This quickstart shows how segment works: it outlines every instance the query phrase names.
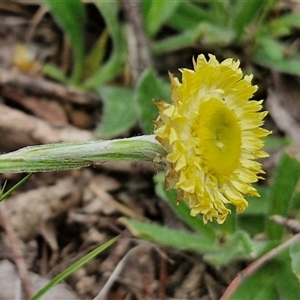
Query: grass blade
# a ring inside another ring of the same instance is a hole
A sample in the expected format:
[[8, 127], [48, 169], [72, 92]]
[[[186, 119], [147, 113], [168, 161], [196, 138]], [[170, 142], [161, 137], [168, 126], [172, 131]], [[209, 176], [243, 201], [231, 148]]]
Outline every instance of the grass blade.
[[0, 194], [0, 202], [11, 195], [16, 189], [17, 189], [30, 178], [33, 174], [34, 173], [30, 173], [18, 182], [10, 189], [7, 192], [3, 193], [2, 194], [4, 187], [3, 188]]

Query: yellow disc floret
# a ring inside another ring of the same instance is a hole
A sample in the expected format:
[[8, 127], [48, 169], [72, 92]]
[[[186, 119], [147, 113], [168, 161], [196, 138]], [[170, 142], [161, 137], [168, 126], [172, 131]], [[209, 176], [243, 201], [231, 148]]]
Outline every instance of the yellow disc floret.
[[215, 99], [211, 99], [201, 104], [199, 111], [199, 116], [193, 125], [194, 129], [192, 136], [199, 139], [199, 155], [198, 159], [201, 161], [202, 167], [215, 176], [226, 176], [236, 169], [239, 165], [239, 161], [241, 153], [241, 129], [238, 120], [234, 111], [230, 109], [221, 101]]

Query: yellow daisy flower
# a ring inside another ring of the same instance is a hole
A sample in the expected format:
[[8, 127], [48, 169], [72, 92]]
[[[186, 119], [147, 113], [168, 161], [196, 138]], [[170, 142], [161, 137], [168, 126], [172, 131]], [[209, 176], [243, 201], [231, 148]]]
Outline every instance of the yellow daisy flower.
[[222, 224], [230, 211], [226, 206], [227, 202], [237, 207], [237, 212], [242, 212], [249, 205], [243, 195], [260, 196], [252, 184], [260, 178], [259, 174], [264, 173], [256, 159], [268, 156], [262, 149], [263, 145], [262, 137], [267, 136], [270, 132], [260, 127], [267, 112], [261, 112], [262, 106], [262, 101], [249, 100], [258, 87], [251, 85], [252, 76], [243, 76], [238, 62], [228, 58], [219, 64], [214, 55], [209, 55], [209, 61], [205, 59], [204, 55], [199, 55], [194, 64], [194, 70], [182, 69], [182, 83], [170, 73], [172, 97], [172, 105], [162, 101], [155, 101], [159, 111], [159, 116], [155, 123], [155, 132], [157, 140], [164, 146], [168, 153], [166, 159], [168, 166], [166, 177], [167, 186], [178, 190], [178, 200], [185, 199], [189, 201], [192, 216], [203, 214], [204, 223], [213, 219]]

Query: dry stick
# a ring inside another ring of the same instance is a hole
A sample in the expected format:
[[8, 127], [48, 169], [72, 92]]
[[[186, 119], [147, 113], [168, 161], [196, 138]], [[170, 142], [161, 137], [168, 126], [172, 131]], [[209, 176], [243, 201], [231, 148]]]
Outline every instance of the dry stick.
[[137, 246], [128, 251], [126, 254], [120, 261], [114, 270], [105, 284], [99, 293], [93, 300], [98, 300], [107, 299], [107, 297], [108, 293], [112, 286], [114, 282], [116, 282], [119, 276], [123, 270], [127, 262], [131, 256], [136, 255], [140, 248], [140, 244], [139, 246]]
[[[166, 257], [161, 256], [160, 259], [160, 269], [159, 273], [160, 283], [159, 296], [159, 300], [164, 300], [166, 299], [166, 295], [167, 277], [167, 261]], [[165, 247], [165, 249], [161, 249], [162, 252], [168, 251], [166, 249]]]
[[14, 91], [20, 93], [20, 91], [27, 94], [32, 94], [38, 96], [48, 97], [61, 99], [67, 102], [85, 105], [87, 104], [92, 105], [99, 105], [99, 103], [102, 103], [102, 99], [99, 95], [91, 93], [84, 92], [73, 87], [67, 86], [41, 78], [39, 78], [13, 71], [0, 67], [0, 89], [2, 89], [2, 94], [6, 96], [6, 92]]
[[252, 263], [237, 275], [235, 279], [233, 280], [225, 291], [220, 300], [226, 300], [230, 298], [231, 296], [242, 282], [260, 268], [263, 264], [272, 259], [276, 256], [281, 252], [290, 246], [294, 243], [300, 240], [300, 233], [298, 233], [275, 248], [268, 252]]
[[6, 209], [5, 202], [2, 202], [0, 206], [0, 212], [3, 223], [3, 225], [7, 234], [11, 249], [14, 262], [15, 262], [19, 275], [25, 294], [26, 298], [30, 299], [33, 294], [28, 272], [27, 267], [21, 253], [19, 246], [19, 240], [13, 228], [11, 223]]
[[133, 82], [135, 84], [136, 84], [142, 72], [147, 68], [152, 66], [152, 61], [150, 53], [149, 45], [146, 34], [143, 21], [141, 10], [141, 1], [134, 1], [122, 0], [122, 6], [124, 10], [125, 17], [127, 21], [128, 26], [127, 27], [128, 50]]
[[270, 220], [280, 225], [282, 225], [286, 227], [291, 233], [295, 234], [300, 233], [300, 224], [297, 220], [285, 218], [279, 215], [274, 215], [270, 217]]
[[114, 282], [118, 281], [118, 279], [124, 268], [131, 257], [137, 257], [140, 251], [149, 251], [150, 247], [152, 247], [161, 255], [163, 259], [167, 260], [168, 259], [165, 255], [159, 248], [152, 244], [148, 242], [144, 242], [140, 244], [129, 250], [125, 255], [119, 262], [113, 271], [105, 284], [99, 293], [93, 300], [98, 300], [107, 299], [107, 296]]
[[40, 6], [40, 7], [34, 15], [30, 22], [29, 26], [25, 34], [25, 40], [26, 42], [30, 42], [32, 39], [35, 31], [37, 27], [42, 20], [45, 15], [48, 11], [48, 8], [45, 6]]

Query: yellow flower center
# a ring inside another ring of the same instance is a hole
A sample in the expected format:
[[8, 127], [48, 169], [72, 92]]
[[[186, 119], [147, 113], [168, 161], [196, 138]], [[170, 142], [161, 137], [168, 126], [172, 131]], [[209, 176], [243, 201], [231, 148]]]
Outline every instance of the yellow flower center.
[[201, 157], [202, 165], [205, 169], [216, 177], [225, 176], [229, 174], [239, 166], [239, 164], [241, 153], [241, 129], [238, 118], [233, 110], [228, 108], [226, 104], [219, 100], [213, 98], [201, 104], [199, 114], [193, 126], [193, 134], [199, 141], [199, 148]]

